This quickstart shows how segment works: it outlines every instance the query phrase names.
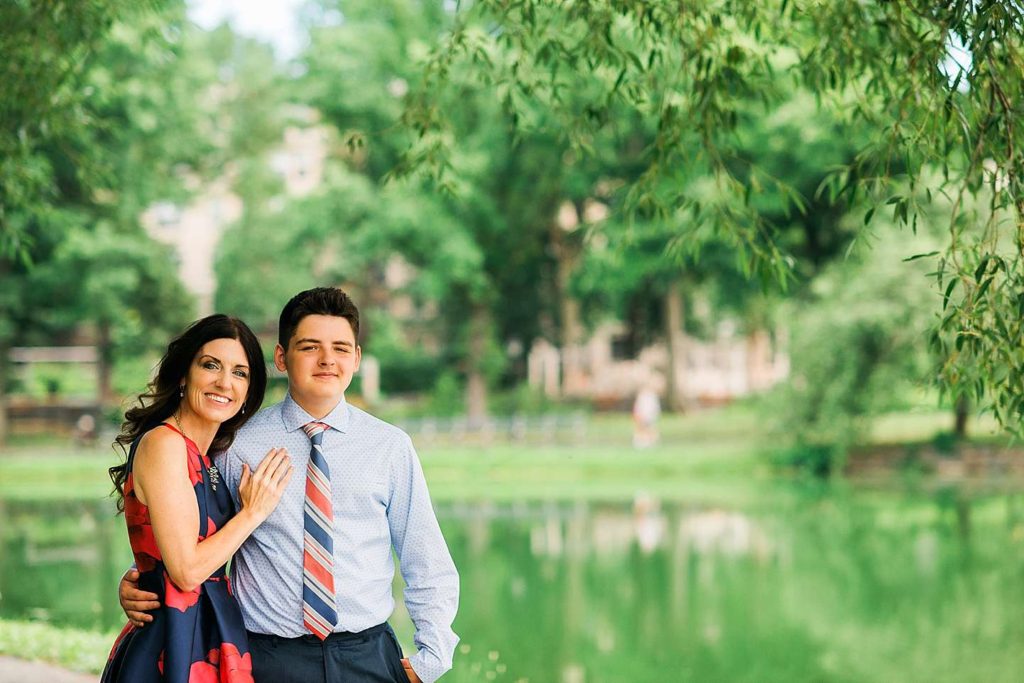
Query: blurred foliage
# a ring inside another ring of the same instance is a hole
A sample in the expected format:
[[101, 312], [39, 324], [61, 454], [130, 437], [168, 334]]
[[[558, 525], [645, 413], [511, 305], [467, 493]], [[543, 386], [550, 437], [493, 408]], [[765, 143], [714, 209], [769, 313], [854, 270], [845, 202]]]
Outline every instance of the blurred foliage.
[[935, 295], [926, 261], [912, 257], [921, 250], [940, 244], [942, 227], [933, 222], [914, 235], [879, 220], [870, 243], [857, 245], [848, 258], [834, 262], [812, 281], [805, 295], [782, 304], [782, 315], [789, 320], [791, 371], [786, 384], [773, 397], [769, 411], [779, 421], [780, 441], [787, 446], [784, 462], [824, 476], [840, 469], [850, 446], [866, 443], [873, 417], [905, 409], [913, 388], [934, 373], [937, 363], [925, 340], [936, 316], [930, 304]]
[[[0, 71], [0, 91], [4, 92], [0, 106], [0, 255], [27, 258], [27, 248], [36, 241], [30, 232], [31, 222], [48, 209], [50, 200], [59, 192], [59, 164], [71, 156], [91, 162], [74, 143], [87, 136], [92, 117], [85, 104], [89, 91], [85, 79], [89, 55], [104, 41], [116, 17], [136, 4], [122, 0], [74, 1], [39, 3], [9, 2], [0, 6], [0, 51], [5, 56]], [[46, 152], [53, 146], [61, 148], [59, 158]]]
[[[191, 302], [178, 278], [168, 249], [151, 241], [139, 224], [140, 212], [155, 199], [184, 192], [176, 169], [203, 152], [194, 109], [182, 95], [192, 90], [188, 73], [176, 65], [184, 7], [177, 3], [133, 7], [132, 12], [109, 3], [49, 3], [45, 6], [7, 3], [3, 11], [12, 16], [3, 38], [18, 47], [2, 76], [22, 89], [40, 88], [41, 93], [20, 92], [24, 99], [7, 106], [0, 158], [13, 168], [43, 168], [34, 189], [0, 170], [4, 239], [17, 240], [20, 247], [0, 252], [0, 394], [6, 393], [4, 364], [9, 346], [66, 340], [81, 324], [91, 330], [100, 352], [100, 391], [103, 398], [113, 400], [112, 376], [115, 357], [136, 355], [160, 346], [191, 317]], [[55, 73], [29, 82], [31, 62], [48, 60]], [[41, 97], [52, 106], [31, 110]]]
[[444, 417], [450, 417], [464, 413], [463, 398], [463, 388], [457, 377], [451, 371], [445, 371], [438, 377], [429, 396], [428, 408], [429, 414]]
[[83, 366], [67, 366], [66, 364], [36, 363], [23, 368], [22, 376], [9, 379], [8, 388], [17, 384], [20, 393], [40, 399], [50, 397], [73, 397], [90, 399], [96, 396], [96, 374], [93, 369]]
[[[226, 26], [209, 32], [197, 30], [186, 20], [184, 2], [160, 2], [133, 6], [131, 11], [116, 12], [78, 37], [82, 44], [66, 56], [74, 72], [60, 88], [70, 89], [65, 100], [55, 101], [54, 118], [77, 116], [75, 125], [53, 126], [43, 119], [22, 125], [23, 151], [51, 171], [49, 190], [36, 196], [38, 204], [4, 202], [4, 233], [13, 220], [19, 227], [20, 247], [0, 255], [0, 273], [4, 286], [0, 301], [0, 357], [13, 344], [50, 344], [83, 334], [96, 342], [100, 352], [100, 396], [113, 403], [120, 394], [139, 392], [146, 382], [154, 355], [193, 317], [193, 303], [178, 276], [177, 259], [170, 248], [155, 242], [141, 227], [142, 213], [158, 201], [181, 206], [209, 180], [228, 176], [242, 186], [260, 183], [258, 172], [240, 162], [279, 138], [282, 119], [276, 109], [264, 110], [260, 102], [278, 83], [273, 54], [267, 46], [238, 38]], [[79, 3], [67, 11], [50, 2], [55, 31], [68, 40], [73, 31], [74, 12], [104, 3]], [[42, 41], [48, 25], [17, 24], [35, 35], [20, 39]], [[148, 369], [129, 381], [119, 366]], [[36, 87], [59, 87], [43, 79]]]
[[[693, 219], [672, 225], [679, 239], [700, 246], [699, 232], [707, 227], [733, 247], [743, 268], [784, 282], [794, 265], [777, 221], [764, 211], [764, 204], [805, 212], [805, 198], [791, 181], [771, 175], [771, 166], [747, 163], [741, 129], [750, 115], [770, 117], [795, 87], [813, 93], [816, 104], [864, 127], [869, 136], [857, 142], [856, 155], [830, 168], [823, 195], [863, 207], [865, 224], [882, 208], [891, 208], [896, 223], [916, 229], [919, 216], [940, 193], [950, 197], [949, 233], [937, 247], [938, 267], [932, 271], [941, 288], [959, 289], [960, 296], [943, 316], [934, 346], [946, 361], [940, 377], [955, 395], [964, 392], [989, 403], [1000, 420], [1013, 428], [1024, 408], [1018, 377], [1024, 376], [1024, 354], [1019, 348], [1024, 262], [1024, 128], [1019, 125], [1024, 87], [1024, 8], [1000, 0], [837, 3], [779, 0], [767, 3], [587, 0], [580, 2], [482, 0], [458, 6], [447, 33], [427, 58], [422, 76], [408, 94], [402, 121], [416, 136], [397, 167], [400, 174], [425, 174], [450, 191], [457, 191], [462, 170], [454, 157], [460, 138], [445, 99], [474, 85], [501, 103], [518, 136], [526, 137], [539, 130], [553, 130], [577, 154], [599, 159], [601, 137], [623, 120], [637, 120], [654, 133], [640, 154], [641, 174], [627, 179], [625, 208], [636, 218], [667, 218], [686, 211]], [[715, 188], [712, 202], [688, 191], [695, 176]], [[964, 197], [982, 198], [987, 205], [982, 213], [966, 209]], [[981, 237], [969, 228], [980, 222], [986, 227]]]
[[168, 192], [167, 182], [175, 165], [195, 160], [203, 151], [198, 137], [192, 134], [200, 108], [192, 106], [195, 81], [179, 62], [184, 4], [177, 0], [149, 0], [141, 3], [116, 0], [88, 0], [83, 2], [5, 3], [0, 11], [0, 47], [5, 57], [0, 73], [0, 89], [4, 94], [0, 119], [0, 256], [31, 262], [45, 246], [46, 237], [36, 234], [45, 225], [61, 220], [53, 215], [68, 201], [102, 203], [113, 213], [134, 220], [151, 200]]
[[[680, 209], [667, 218], [648, 220], [627, 214], [621, 192], [610, 218], [591, 230], [581, 266], [574, 277], [574, 293], [581, 297], [591, 317], [606, 315], [609, 309], [630, 323], [630, 328], [644, 338], [661, 335], [663, 322], [658, 307], [650, 308], [650, 302], [663, 296], [668, 283], [681, 280], [686, 286], [689, 311], [700, 298], [712, 303], [715, 318], [738, 317], [747, 333], [773, 326], [773, 305], [786, 297], [799, 296], [822, 268], [843, 255], [858, 233], [859, 222], [840, 220], [849, 209], [841, 197], [836, 202], [818, 190], [829, 177], [829, 169], [854, 159], [857, 140], [867, 139], [863, 126], [848, 124], [837, 110], [815, 107], [813, 95], [803, 90], [791, 90], [775, 111], [765, 116], [747, 116], [738, 124], [738, 164], [756, 168], [794, 189], [802, 204], [802, 210], [795, 210], [774, 194], [762, 191], [756, 176], [749, 176], [757, 191], [751, 193], [750, 202], [775, 226], [777, 239], [791, 257], [791, 269], [787, 290], [761, 286], [747, 277], [732, 245], [696, 214]], [[716, 201], [716, 190], [703, 178], [697, 177], [677, 189], [697, 201]], [[711, 337], [709, 321], [702, 324], [687, 316], [686, 329], [697, 336]]]
[[[893, 397], [879, 388], [938, 374], [952, 397], [969, 396], [1012, 426], [1022, 398], [1019, 337], [1020, 171], [1019, 138], [1020, 8], [990, 1], [945, 4], [868, 2], [849, 8], [816, 2], [557, 2], [486, 0], [464, 4], [315, 0], [301, 10], [310, 43], [292, 64], [277, 63], [269, 46], [235, 34], [227, 24], [206, 32], [187, 23], [182, 2], [154, 2], [123, 11], [119, 2], [5, 6], [11, 59], [0, 76], [20, 98], [5, 107], [0, 176], [3, 240], [0, 346], [68, 336], [83, 324], [97, 332], [106, 364], [143, 358], [192, 313], [168, 251], [143, 235], [138, 216], [157, 200], [182, 205], [214, 180], [242, 199], [243, 215], [223, 236], [217, 259], [216, 305], [271, 335], [282, 301], [309, 285], [342, 284], [365, 310], [361, 343], [381, 360], [384, 393], [462, 391], [469, 412], [486, 412], [489, 391], [503, 396], [526, 379], [526, 357], [537, 338], [572, 347], [604, 320], [622, 320], [633, 350], [683, 334], [712, 338], [725, 319], [750, 336], [791, 324], [795, 375], [788, 433], [808, 448], [843, 453], [864, 423]], [[288, 194], [278, 165], [283, 136], [319, 131], [326, 151], [323, 183], [307, 194]], [[59, 67], [28, 82], [37, 61]], [[891, 251], [928, 258], [893, 264]], [[920, 341], [930, 332], [934, 356]]]

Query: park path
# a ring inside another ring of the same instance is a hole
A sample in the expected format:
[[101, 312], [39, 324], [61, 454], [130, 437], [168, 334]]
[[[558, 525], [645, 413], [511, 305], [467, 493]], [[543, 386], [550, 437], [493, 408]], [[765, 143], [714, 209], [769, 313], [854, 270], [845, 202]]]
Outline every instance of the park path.
[[0, 683], [94, 683], [98, 680], [99, 676], [71, 672], [52, 665], [39, 662], [31, 662], [0, 655]]

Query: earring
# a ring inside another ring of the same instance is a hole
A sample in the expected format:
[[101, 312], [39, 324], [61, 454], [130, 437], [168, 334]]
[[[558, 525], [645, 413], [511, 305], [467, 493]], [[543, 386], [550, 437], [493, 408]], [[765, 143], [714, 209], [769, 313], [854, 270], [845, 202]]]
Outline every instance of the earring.
[[183, 399], [184, 395], [185, 385], [180, 385], [179, 388], [179, 397]]
[[241, 409], [241, 413], [244, 415], [246, 411], [246, 410], [244, 403]]

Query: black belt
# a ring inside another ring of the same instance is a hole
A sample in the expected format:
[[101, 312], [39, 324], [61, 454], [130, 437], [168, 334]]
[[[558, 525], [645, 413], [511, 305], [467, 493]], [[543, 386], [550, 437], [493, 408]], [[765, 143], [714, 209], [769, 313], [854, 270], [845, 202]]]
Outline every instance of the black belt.
[[364, 640], [381, 632], [387, 628], [386, 622], [358, 632], [333, 632], [323, 641], [316, 635], [308, 634], [292, 638], [284, 637], [272, 634], [266, 634], [249, 631], [247, 633], [250, 640], [263, 641], [281, 644], [288, 643], [318, 645], [341, 641]]

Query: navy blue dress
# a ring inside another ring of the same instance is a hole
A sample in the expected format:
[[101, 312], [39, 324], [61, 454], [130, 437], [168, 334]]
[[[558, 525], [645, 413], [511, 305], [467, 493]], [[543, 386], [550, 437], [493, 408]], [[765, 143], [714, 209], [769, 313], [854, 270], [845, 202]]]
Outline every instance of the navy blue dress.
[[[101, 683], [253, 683], [250, 654], [241, 613], [223, 566], [194, 591], [183, 591], [174, 585], [166, 571], [154, 537], [148, 509], [135, 496], [132, 469], [134, 456], [139, 440], [132, 444], [128, 459], [128, 475], [124, 486], [125, 516], [130, 543], [140, 575], [139, 588], [158, 594], [162, 606], [153, 612], [154, 620], [141, 629], [128, 623], [116, 640], [101, 679]], [[217, 470], [193, 442], [182, 434], [187, 447], [188, 469], [199, 509], [200, 527], [198, 540], [202, 541], [226, 523], [234, 515], [234, 506], [226, 484], [220, 482]], [[180, 432], [165, 422], [161, 426]]]

